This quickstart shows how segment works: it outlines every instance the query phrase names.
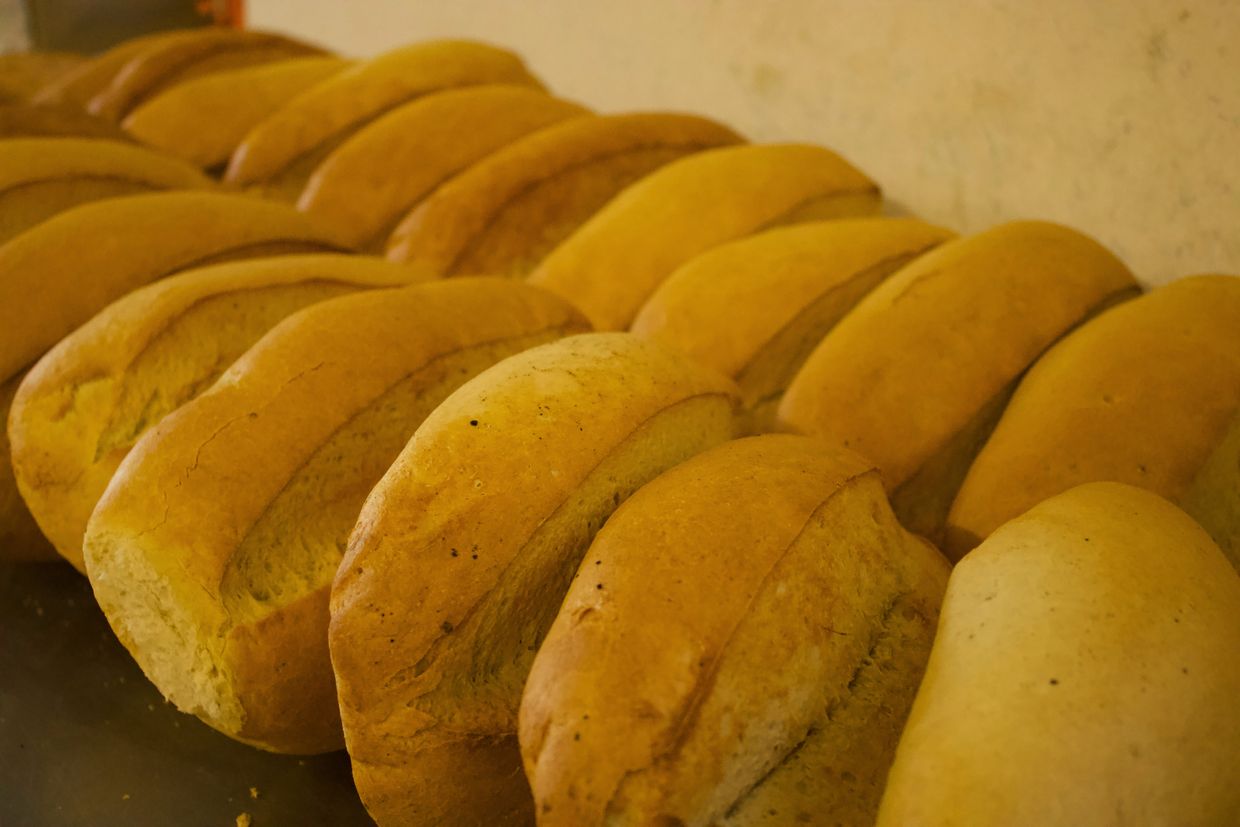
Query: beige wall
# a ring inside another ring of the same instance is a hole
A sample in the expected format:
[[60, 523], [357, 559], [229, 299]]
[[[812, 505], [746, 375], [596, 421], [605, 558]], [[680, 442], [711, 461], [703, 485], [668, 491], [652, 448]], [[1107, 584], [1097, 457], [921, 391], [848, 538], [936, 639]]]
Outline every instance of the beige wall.
[[881, 180], [890, 196], [926, 217], [966, 231], [1015, 217], [1045, 217], [1074, 225], [1110, 244], [1150, 283], [1202, 270], [1240, 272], [1240, 0], [620, 0], [352, 0], [348, 2], [249, 0], [251, 24], [296, 32], [350, 53], [368, 54], [414, 39], [444, 36], [474, 36], [515, 47], [557, 92], [605, 110], [675, 107], [716, 116], [758, 140], [813, 140], [832, 146]]

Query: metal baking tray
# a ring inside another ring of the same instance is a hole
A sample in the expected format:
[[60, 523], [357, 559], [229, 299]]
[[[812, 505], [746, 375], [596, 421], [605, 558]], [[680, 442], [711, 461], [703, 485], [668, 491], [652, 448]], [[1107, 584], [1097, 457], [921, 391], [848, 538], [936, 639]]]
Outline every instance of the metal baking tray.
[[114, 636], [94, 600], [87, 580], [64, 564], [4, 565], [0, 565], [0, 827], [234, 827], [248, 816], [253, 827], [371, 825], [353, 785], [345, 753], [303, 757], [274, 755], [233, 741], [166, 703]]

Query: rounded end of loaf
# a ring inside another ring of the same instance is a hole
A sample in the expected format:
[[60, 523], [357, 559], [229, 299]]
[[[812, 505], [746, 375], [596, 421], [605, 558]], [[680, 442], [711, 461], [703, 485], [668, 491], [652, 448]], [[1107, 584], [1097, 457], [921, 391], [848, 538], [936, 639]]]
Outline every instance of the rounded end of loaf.
[[1154, 493], [1122, 483], [1100, 482], [1081, 485], [1045, 501], [1000, 527], [956, 565], [951, 577], [930, 661], [889, 775], [878, 822], [881, 827], [966, 821], [978, 825], [1108, 823], [1118, 811], [1142, 823], [1224, 824], [1240, 804], [1230, 757], [1240, 733], [1240, 715], [1233, 700], [1240, 691], [1240, 580], [1210, 537], [1187, 514]]

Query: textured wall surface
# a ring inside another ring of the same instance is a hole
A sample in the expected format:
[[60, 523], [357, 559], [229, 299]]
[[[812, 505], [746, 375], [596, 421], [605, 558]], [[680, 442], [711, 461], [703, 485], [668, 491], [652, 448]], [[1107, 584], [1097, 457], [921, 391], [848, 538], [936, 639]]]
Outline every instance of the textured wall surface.
[[351, 53], [368, 54], [417, 38], [461, 35], [492, 40], [518, 49], [555, 90], [602, 109], [679, 108], [714, 115], [759, 140], [814, 140], [834, 147], [882, 181], [891, 196], [928, 218], [968, 231], [1015, 217], [1044, 217], [1080, 227], [1115, 248], [1149, 283], [1203, 270], [1240, 272], [1240, 0], [1040, 0], [624, 0], [353, 0], [347, 3], [249, 0], [251, 25], [287, 29]]

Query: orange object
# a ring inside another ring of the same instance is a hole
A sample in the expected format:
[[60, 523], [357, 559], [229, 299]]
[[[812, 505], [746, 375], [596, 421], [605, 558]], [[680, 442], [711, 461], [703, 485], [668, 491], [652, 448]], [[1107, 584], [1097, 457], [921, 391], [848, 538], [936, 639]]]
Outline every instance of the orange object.
[[244, 0], [196, 0], [195, 7], [197, 13], [204, 17], [210, 17], [215, 25], [226, 26], [238, 29], [244, 28]]

